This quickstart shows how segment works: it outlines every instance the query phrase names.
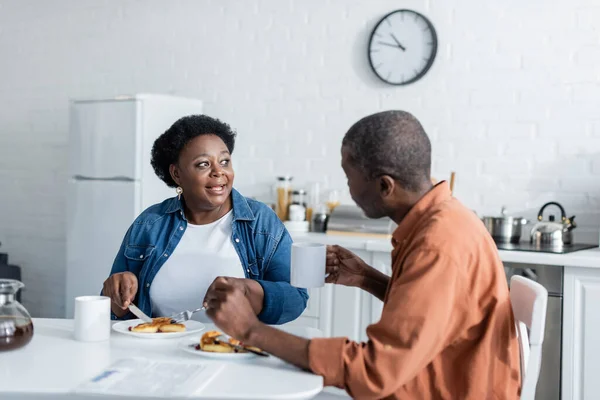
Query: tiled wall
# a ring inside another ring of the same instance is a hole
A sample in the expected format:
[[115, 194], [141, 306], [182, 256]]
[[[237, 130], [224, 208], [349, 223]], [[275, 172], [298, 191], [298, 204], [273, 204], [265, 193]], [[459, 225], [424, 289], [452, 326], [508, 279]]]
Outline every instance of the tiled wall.
[[[29, 0], [0, 0], [0, 240], [14, 262], [24, 266], [25, 303], [34, 315], [58, 316], [63, 314], [68, 100], [73, 97], [98, 97], [141, 92], [179, 94], [204, 99], [207, 113], [229, 122], [240, 133], [235, 158], [237, 187], [249, 195], [262, 195], [280, 172], [293, 174], [298, 182], [324, 180], [332, 187], [345, 188], [345, 178], [339, 166], [339, 143], [348, 126], [364, 115], [386, 109], [404, 109], [415, 113], [431, 136], [434, 148], [434, 177], [442, 179], [457, 171], [456, 196], [480, 214], [496, 212], [505, 204], [511, 212], [532, 216], [545, 201], [557, 200], [579, 218], [579, 240], [597, 240], [600, 223], [600, 38], [600, 3], [596, 0], [466, 1], [310, 0], [235, 0], [139, 1], [59, 0], [48, 2]], [[440, 46], [433, 68], [421, 81], [406, 87], [391, 87], [379, 82], [368, 66], [366, 47], [370, 32], [380, 17], [397, 8], [413, 8], [428, 16], [437, 29]]]

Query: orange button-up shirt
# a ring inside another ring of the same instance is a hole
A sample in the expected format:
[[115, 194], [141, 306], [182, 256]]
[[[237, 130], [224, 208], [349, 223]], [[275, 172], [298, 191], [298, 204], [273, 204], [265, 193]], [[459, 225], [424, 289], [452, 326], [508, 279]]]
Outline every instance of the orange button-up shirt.
[[345, 388], [352, 397], [359, 399], [454, 399], [462, 400], [518, 399], [520, 392], [520, 369], [518, 344], [506, 278], [495, 244], [476, 215], [451, 196], [448, 185], [444, 182], [437, 185], [412, 208], [393, 234], [392, 275], [388, 286], [380, 321], [367, 327], [368, 343], [356, 343], [344, 338], [320, 338], [312, 340], [309, 347], [310, 368], [315, 373], [324, 377], [325, 384]]

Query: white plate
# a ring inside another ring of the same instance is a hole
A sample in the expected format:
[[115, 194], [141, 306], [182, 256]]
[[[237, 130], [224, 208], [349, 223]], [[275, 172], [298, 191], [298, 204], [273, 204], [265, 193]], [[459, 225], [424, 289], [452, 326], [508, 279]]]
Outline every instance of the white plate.
[[146, 339], [170, 339], [195, 334], [205, 329], [204, 324], [193, 320], [189, 320], [182, 323], [186, 326], [186, 331], [182, 332], [151, 333], [133, 332], [128, 329], [144, 322], [138, 318], [133, 320], [128, 320], [115, 323], [111, 328], [116, 331], [123, 334]]
[[254, 354], [249, 352], [245, 353], [224, 353], [208, 352], [196, 349], [200, 342], [200, 337], [186, 337], [179, 341], [178, 346], [183, 351], [199, 356], [216, 359], [229, 360], [245, 359], [255, 357], [259, 357]]

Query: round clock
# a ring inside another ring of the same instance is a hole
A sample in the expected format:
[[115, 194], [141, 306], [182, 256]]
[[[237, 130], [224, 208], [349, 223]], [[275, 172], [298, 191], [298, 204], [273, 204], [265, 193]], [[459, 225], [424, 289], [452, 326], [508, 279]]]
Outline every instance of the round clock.
[[423, 77], [433, 64], [437, 51], [437, 34], [431, 22], [421, 14], [411, 10], [402, 9], [389, 13], [378, 22], [371, 35], [368, 50], [368, 56], [371, 67], [377, 76], [386, 83], [394, 85], [404, 85], [412, 83]]

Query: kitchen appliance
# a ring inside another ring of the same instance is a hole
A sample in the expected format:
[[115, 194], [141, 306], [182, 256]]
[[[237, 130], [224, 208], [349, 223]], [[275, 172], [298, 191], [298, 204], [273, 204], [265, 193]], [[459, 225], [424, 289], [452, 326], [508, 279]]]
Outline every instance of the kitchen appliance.
[[[21, 281], [21, 268], [18, 266], [9, 264], [9, 259], [7, 253], [0, 253], [0, 279], [10, 279], [14, 280]], [[21, 303], [21, 294], [22, 290], [18, 290], [16, 296], [16, 300]], [[1, 248], [2, 243], [0, 243]]]
[[71, 101], [70, 108], [69, 175], [67, 203], [66, 318], [73, 318], [74, 297], [85, 295], [99, 295], [104, 281], [109, 275], [113, 262], [127, 229], [144, 209], [175, 195], [175, 191], [167, 187], [155, 174], [150, 163], [151, 149], [155, 139], [181, 117], [202, 112], [202, 101], [163, 95], [141, 94], [107, 99]]
[[504, 267], [508, 284], [510, 285], [510, 278], [514, 275], [524, 276], [537, 282], [544, 286], [548, 292], [547, 314], [542, 349], [542, 362], [536, 389], [535, 398], [546, 400], [561, 400], [561, 364], [562, 342], [562, 316], [563, 294], [563, 266], [557, 266], [504, 263]]
[[574, 243], [569, 245], [565, 245], [561, 247], [551, 246], [527, 242], [521, 242], [519, 243], [496, 243], [497, 248], [500, 250], [519, 251], [564, 254], [571, 253], [577, 251], [599, 247], [599, 244], [594, 244]]
[[[543, 205], [538, 214], [537, 218], [539, 222], [534, 225], [530, 232], [530, 236], [529, 240], [520, 242], [516, 238], [521, 235], [515, 232], [515, 239], [513, 240], [495, 240], [498, 250], [522, 251], [561, 254], [571, 253], [577, 251], [599, 247], [599, 244], [573, 243], [572, 235], [572, 231], [576, 226], [574, 221], [575, 215], [567, 219], [564, 208], [559, 204], [555, 202], [551, 202]], [[548, 206], [556, 206], [561, 212], [561, 222], [555, 222], [554, 215], [549, 215], [548, 221], [543, 221], [543, 213]], [[521, 224], [527, 222], [520, 218], [516, 218], [517, 221], [521, 220]], [[500, 234], [505, 238], [509, 235]], [[506, 233], [510, 230], [507, 226]], [[486, 218], [494, 218], [492, 217], [483, 217]]]
[[[546, 245], [550, 247], [562, 247], [565, 245], [569, 245], [573, 242], [572, 234], [572, 230], [577, 227], [574, 221], [575, 216], [567, 218], [564, 208], [558, 203], [554, 202], [550, 202], [543, 205], [538, 214], [538, 223], [532, 228], [530, 242], [536, 245]], [[558, 207], [561, 213], [561, 221], [556, 223], [554, 215], [549, 215], [549, 221], [543, 221], [543, 211], [549, 206], [554, 206]]]
[[340, 205], [335, 207], [331, 213], [327, 222], [327, 234], [355, 235], [379, 237], [389, 238], [396, 226], [396, 225], [390, 218], [386, 217], [378, 219], [369, 219], [359, 207], [351, 205]]
[[[7, 264], [8, 264], [8, 254], [6, 253], [0, 253], [0, 265]], [[0, 241], [0, 246], [1, 248], [2, 244]]]
[[482, 220], [486, 228], [496, 243], [519, 243], [522, 233], [522, 226], [526, 224], [527, 220], [521, 217], [512, 217], [506, 215], [506, 208], [502, 207], [501, 212], [501, 216], [497, 217], [489, 216], [484, 216]]
[[34, 331], [32, 320], [28, 312], [16, 298], [17, 292], [24, 287], [23, 283], [17, 280], [9, 279], [0, 279], [0, 352], [17, 349], [26, 345], [31, 341]]

